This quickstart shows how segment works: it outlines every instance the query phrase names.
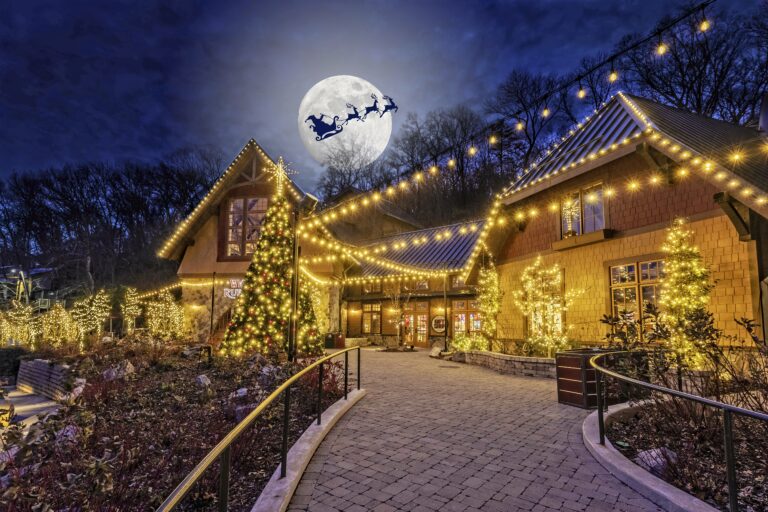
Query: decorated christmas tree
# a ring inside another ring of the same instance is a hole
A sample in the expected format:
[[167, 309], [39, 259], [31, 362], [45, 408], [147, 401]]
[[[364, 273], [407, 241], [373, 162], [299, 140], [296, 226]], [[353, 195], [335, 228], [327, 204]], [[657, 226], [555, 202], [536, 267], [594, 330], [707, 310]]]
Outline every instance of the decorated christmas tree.
[[[237, 356], [252, 352], [258, 352], [275, 360], [280, 353], [287, 352], [291, 306], [291, 287], [293, 271], [293, 233], [290, 220], [291, 206], [284, 192], [286, 174], [281, 160], [274, 172], [276, 184], [276, 192], [269, 205], [253, 257], [245, 276], [241, 293], [237, 300], [221, 349], [222, 355]], [[317, 324], [309, 296], [305, 293], [299, 296], [297, 315], [298, 326], [297, 349], [299, 353], [317, 351]]]
[[690, 327], [695, 318], [706, 311], [711, 289], [709, 269], [705, 266], [698, 249], [693, 243], [693, 232], [687, 228], [684, 219], [677, 219], [669, 229], [662, 249], [665, 254], [664, 263], [664, 276], [661, 283], [659, 303], [661, 311], [660, 319], [668, 329], [667, 344], [674, 350], [685, 357], [691, 363], [695, 364], [696, 354], [696, 340], [692, 336]]

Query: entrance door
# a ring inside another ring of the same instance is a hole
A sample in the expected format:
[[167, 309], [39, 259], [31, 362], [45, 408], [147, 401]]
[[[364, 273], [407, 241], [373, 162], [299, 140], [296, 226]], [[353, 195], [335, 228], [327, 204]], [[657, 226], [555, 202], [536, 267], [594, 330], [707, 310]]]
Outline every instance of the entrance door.
[[409, 304], [405, 312], [404, 333], [405, 344], [410, 345], [426, 347], [428, 346], [429, 302], [417, 302]]

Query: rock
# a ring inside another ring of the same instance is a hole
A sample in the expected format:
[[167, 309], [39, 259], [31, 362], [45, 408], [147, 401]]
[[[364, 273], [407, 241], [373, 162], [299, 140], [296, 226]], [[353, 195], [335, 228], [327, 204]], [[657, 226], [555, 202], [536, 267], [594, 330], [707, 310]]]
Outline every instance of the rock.
[[634, 459], [635, 463], [644, 469], [658, 476], [664, 476], [670, 467], [676, 465], [678, 460], [677, 453], [664, 447], [662, 448], [656, 448], [639, 452]]
[[113, 338], [109, 336], [105, 336], [101, 338], [101, 343], [111, 343], [113, 340]]
[[235, 408], [234, 417], [236, 422], [239, 423], [252, 411], [256, 408], [258, 404], [254, 403], [245, 405], [239, 406]]
[[80, 433], [80, 428], [75, 425], [71, 424], [59, 430], [56, 434], [56, 443], [59, 444], [70, 443], [74, 443]]
[[12, 462], [20, 449], [19, 447], [15, 445], [4, 451], [0, 451], [0, 464], [4, 464]]
[[107, 381], [111, 381], [124, 378], [128, 375], [135, 373], [135, 368], [130, 361], [124, 360], [114, 367], [110, 367], [102, 373], [103, 378]]
[[250, 366], [251, 368], [258, 367], [264, 367], [268, 365], [269, 363], [267, 359], [262, 355], [261, 354], [257, 354], [251, 359]]
[[208, 387], [212, 384], [211, 383], [210, 379], [205, 374], [201, 374], [196, 377], [195, 381], [198, 386], [203, 387]]
[[442, 351], [441, 347], [437, 346], [433, 346], [430, 352], [429, 356], [433, 358], [439, 358]]
[[241, 388], [229, 394], [229, 400], [233, 400], [235, 399], [242, 398], [248, 395], [248, 388]]

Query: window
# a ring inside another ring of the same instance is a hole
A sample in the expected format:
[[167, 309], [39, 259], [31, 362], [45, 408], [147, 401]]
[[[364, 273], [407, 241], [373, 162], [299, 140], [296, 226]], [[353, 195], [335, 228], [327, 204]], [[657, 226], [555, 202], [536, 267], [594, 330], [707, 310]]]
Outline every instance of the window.
[[631, 320], [642, 319], [645, 332], [651, 326], [650, 319], [644, 317], [644, 310], [647, 304], [658, 305], [660, 281], [663, 276], [663, 260], [652, 260], [641, 262], [633, 262], [622, 265], [610, 267], [609, 272], [612, 315], [617, 316], [624, 315]]
[[381, 334], [381, 303], [365, 303], [362, 308], [363, 311], [362, 316], [362, 332], [365, 334]]
[[452, 275], [451, 287], [455, 289], [459, 288], [463, 288], [466, 286], [464, 278], [460, 275], [454, 275], [453, 277]]
[[428, 290], [429, 288], [429, 284], [428, 280], [418, 280], [420, 281], [416, 281], [413, 287], [414, 290]]
[[454, 335], [461, 333], [468, 333], [473, 335], [481, 330], [482, 325], [480, 315], [478, 311], [478, 303], [474, 300], [469, 301], [463, 300], [455, 300], [452, 302], [453, 318], [453, 329]]
[[226, 253], [228, 257], [248, 256], [254, 253], [259, 236], [262, 222], [266, 214], [268, 203], [267, 198], [253, 198], [234, 198], [229, 200], [227, 208], [226, 227]]
[[561, 201], [561, 230], [563, 238], [601, 230], [605, 227], [603, 199], [603, 186], [599, 184], [567, 195]]
[[368, 282], [363, 284], [363, 293], [367, 294], [382, 293], [382, 285], [381, 281], [376, 281], [374, 282]]

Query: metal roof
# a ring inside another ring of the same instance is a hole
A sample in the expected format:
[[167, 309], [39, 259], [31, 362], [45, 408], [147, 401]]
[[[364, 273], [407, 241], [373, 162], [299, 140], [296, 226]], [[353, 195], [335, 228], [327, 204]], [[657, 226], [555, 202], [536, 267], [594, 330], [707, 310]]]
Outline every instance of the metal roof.
[[584, 122], [577, 125], [562, 141], [547, 152], [544, 156], [521, 173], [520, 178], [505, 192], [512, 193], [547, 177], [567, 170], [590, 161], [590, 156], [604, 148], [609, 147], [614, 144], [619, 145], [626, 139], [638, 133], [642, 133], [646, 126], [630, 112], [618, 98], [618, 94], [602, 108]]
[[[764, 192], [768, 192], [768, 154], [765, 150], [768, 139], [756, 129], [744, 127], [664, 105], [649, 99], [622, 93], [618, 93], [593, 115], [575, 128], [536, 162], [520, 173], [520, 177], [504, 191], [507, 196], [560, 174], [567, 174], [573, 169], [575, 174], [580, 169], [606, 156], [610, 159], [611, 151], [636, 140], [649, 130], [660, 133], [721, 166]], [[747, 157], [736, 165], [728, 159], [735, 150], [742, 151]]]
[[[641, 97], [625, 94], [647, 117], [653, 127], [716, 163], [731, 170], [734, 174], [762, 190], [768, 193], [768, 153], [765, 146], [768, 142], [768, 137], [756, 129], [737, 125], [661, 104]], [[730, 155], [735, 151], [742, 151], [746, 158], [737, 164], [730, 161]]]
[[[398, 264], [423, 268], [428, 271], [459, 270], [467, 263], [480, 236], [485, 220], [471, 221], [407, 232], [381, 238], [366, 244], [365, 248], [376, 251], [379, 256]], [[367, 262], [361, 262], [362, 273], [366, 276], [385, 276], [395, 272]]]

